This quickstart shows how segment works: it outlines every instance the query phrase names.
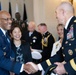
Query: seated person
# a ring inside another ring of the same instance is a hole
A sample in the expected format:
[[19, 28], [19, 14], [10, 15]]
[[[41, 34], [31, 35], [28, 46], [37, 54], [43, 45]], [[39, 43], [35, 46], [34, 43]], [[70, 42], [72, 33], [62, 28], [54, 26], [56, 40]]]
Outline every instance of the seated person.
[[60, 39], [53, 44], [53, 48], [51, 53], [51, 57], [55, 55], [58, 50], [60, 50], [61, 46], [62, 46], [63, 34], [63, 30], [64, 28], [62, 24], [58, 24], [60, 25], [57, 25], [57, 31], [59, 38]]
[[47, 29], [47, 25], [44, 23], [40, 23], [42, 24], [39, 24], [38, 28], [39, 26], [39, 30], [42, 35], [42, 51], [43, 49], [42, 56], [42, 61], [46, 60], [46, 59], [50, 58], [51, 53], [53, 45], [53, 44], [55, 41], [53, 36]]
[[[27, 43], [21, 40], [21, 36], [22, 36], [20, 27], [17, 25], [13, 25], [10, 32], [11, 32], [12, 41], [11, 44], [12, 50], [14, 51], [15, 57], [15, 61], [19, 62], [23, 64], [24, 63], [28, 63], [26, 62], [32, 61], [31, 52], [29, 43]], [[18, 75], [29, 75], [27, 73], [23, 72]]]
[[40, 33], [36, 31], [36, 27], [35, 22], [32, 21], [28, 23], [28, 31], [23, 33], [23, 41], [24, 39], [27, 43], [28, 41], [32, 49], [38, 49], [38, 50], [42, 49], [41, 41], [42, 37]]

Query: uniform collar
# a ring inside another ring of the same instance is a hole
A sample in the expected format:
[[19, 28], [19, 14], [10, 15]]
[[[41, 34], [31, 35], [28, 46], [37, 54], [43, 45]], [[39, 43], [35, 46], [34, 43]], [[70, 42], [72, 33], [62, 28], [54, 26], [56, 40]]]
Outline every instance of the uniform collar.
[[6, 35], [6, 33], [7, 31], [3, 29], [0, 27], [0, 28], [4, 35]]
[[44, 35], [49, 31], [46, 31], [42, 34]]
[[71, 17], [70, 17], [66, 23], [65, 28], [66, 30], [68, 27], [69, 23], [73, 16]]

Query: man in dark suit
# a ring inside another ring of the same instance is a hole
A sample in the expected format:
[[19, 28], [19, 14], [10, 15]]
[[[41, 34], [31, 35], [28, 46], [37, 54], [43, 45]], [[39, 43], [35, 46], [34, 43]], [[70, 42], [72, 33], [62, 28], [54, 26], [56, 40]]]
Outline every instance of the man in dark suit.
[[[14, 59], [14, 54], [12, 50], [11, 49], [10, 41], [9, 37], [7, 33], [7, 30], [10, 30], [12, 21], [10, 14], [6, 11], [0, 11], [0, 75], [10, 75], [9, 71], [10, 73], [10, 71], [15, 73], [18, 74], [23, 71], [26, 70], [27, 72], [27, 68], [30, 67], [30, 65], [26, 64], [20, 64], [19, 62], [15, 62]], [[32, 67], [33, 66], [31, 66], [31, 67]]]
[[[67, 2], [63, 2], [57, 7], [56, 12], [56, 17], [58, 21], [59, 24], [63, 24], [65, 26], [64, 31], [64, 37], [62, 47], [62, 49], [58, 51], [62, 51], [62, 54], [64, 59], [62, 61], [62, 57], [61, 59], [60, 56], [57, 54], [53, 57], [45, 61], [40, 64], [37, 65], [39, 66], [35, 65], [34, 66], [38, 71], [38, 69], [41, 70], [46, 70], [50, 65], [55, 64], [57, 65], [56, 69], [53, 71], [59, 75], [64, 75], [62, 74], [71, 75], [76, 75], [76, 17], [74, 15], [74, 8], [71, 3]], [[52, 69], [51, 67], [50, 71]]]
[[30, 23], [29, 21], [28, 27], [28, 31], [23, 34], [23, 40], [26, 40], [24, 41], [29, 42], [32, 49], [42, 49], [41, 41], [42, 37], [40, 33], [35, 30], [35, 26], [36, 27], [34, 22], [32, 20]]

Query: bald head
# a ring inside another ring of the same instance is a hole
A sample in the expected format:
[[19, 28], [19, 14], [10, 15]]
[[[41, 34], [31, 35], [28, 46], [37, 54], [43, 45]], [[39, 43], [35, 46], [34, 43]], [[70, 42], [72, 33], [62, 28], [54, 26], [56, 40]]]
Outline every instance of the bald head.
[[63, 2], [57, 7], [60, 9], [64, 10], [65, 11], [73, 14], [74, 12], [74, 8], [70, 2]]
[[5, 15], [9, 15], [10, 17], [10, 14], [6, 11], [0, 11], [0, 18], [4, 17]]
[[6, 11], [0, 11], [0, 27], [5, 30], [10, 30], [12, 21], [10, 14]]
[[32, 32], [34, 31], [36, 26], [35, 24], [36, 23], [32, 21], [31, 22], [30, 21], [28, 25], [28, 29], [31, 33]]
[[65, 25], [68, 20], [73, 16], [74, 16], [74, 9], [71, 3], [69, 2], [63, 2], [57, 7], [56, 12], [56, 17], [57, 19], [59, 24], [61, 24]]

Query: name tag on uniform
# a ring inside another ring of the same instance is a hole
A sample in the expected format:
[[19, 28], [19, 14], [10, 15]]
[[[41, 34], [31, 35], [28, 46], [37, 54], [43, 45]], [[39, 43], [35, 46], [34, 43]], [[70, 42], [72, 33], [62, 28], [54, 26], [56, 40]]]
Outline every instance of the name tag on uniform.
[[73, 38], [74, 37], [73, 30], [73, 26], [71, 26], [69, 32], [67, 34], [67, 40]]

